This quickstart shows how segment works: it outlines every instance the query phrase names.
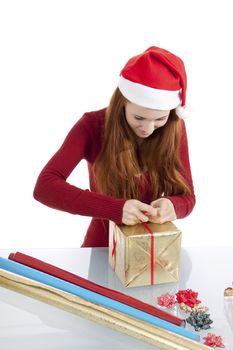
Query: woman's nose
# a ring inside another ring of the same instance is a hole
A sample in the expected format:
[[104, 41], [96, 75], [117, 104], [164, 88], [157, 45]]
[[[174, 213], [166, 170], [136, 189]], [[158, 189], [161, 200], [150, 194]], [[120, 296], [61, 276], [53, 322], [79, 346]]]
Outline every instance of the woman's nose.
[[143, 130], [148, 133], [152, 133], [153, 132], [155, 128], [155, 124], [154, 121], [150, 121], [152, 122], [148, 122], [143, 125]]

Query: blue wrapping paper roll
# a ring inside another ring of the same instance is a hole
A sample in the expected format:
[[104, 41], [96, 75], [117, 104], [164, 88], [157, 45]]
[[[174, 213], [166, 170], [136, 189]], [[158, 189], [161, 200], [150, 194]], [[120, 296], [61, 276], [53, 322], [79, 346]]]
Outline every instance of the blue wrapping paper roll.
[[169, 322], [156, 317], [127, 305], [114, 300], [84, 288], [77, 286], [73, 284], [26, 266], [10, 260], [0, 257], [0, 268], [39, 282], [61, 290], [75, 295], [92, 302], [123, 313], [149, 323], [158, 327], [162, 328], [180, 335], [193, 340], [199, 341], [200, 337], [198, 333], [192, 332], [186, 329], [175, 325]]

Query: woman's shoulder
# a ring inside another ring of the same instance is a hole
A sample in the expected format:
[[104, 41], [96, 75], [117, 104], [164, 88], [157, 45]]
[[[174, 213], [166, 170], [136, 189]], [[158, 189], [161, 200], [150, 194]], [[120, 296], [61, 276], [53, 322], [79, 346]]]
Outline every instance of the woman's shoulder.
[[85, 112], [83, 116], [80, 119], [80, 121], [82, 121], [88, 125], [91, 124], [93, 127], [93, 122], [96, 125], [102, 125], [104, 121], [105, 118], [106, 108], [104, 108], [99, 110], [93, 111]]
[[83, 136], [86, 135], [92, 139], [99, 139], [100, 136], [101, 138], [103, 133], [104, 127], [104, 123], [106, 111], [106, 108], [94, 111], [89, 111], [84, 113], [81, 118], [80, 117], [74, 126], [74, 131], [79, 133], [82, 132]]

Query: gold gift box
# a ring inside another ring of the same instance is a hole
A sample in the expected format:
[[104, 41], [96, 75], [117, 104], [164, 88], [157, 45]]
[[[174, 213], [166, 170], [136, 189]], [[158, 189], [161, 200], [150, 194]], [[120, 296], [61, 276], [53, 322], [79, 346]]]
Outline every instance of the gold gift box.
[[[171, 221], [163, 224], [146, 223], [147, 228], [142, 224], [138, 224], [133, 226], [121, 225], [117, 225], [113, 222], [110, 222], [109, 231], [109, 262], [122, 284], [126, 287], [130, 287], [143, 286], [153, 284], [171, 283], [179, 281], [179, 266], [181, 246], [181, 232]], [[153, 233], [149, 232], [148, 227]]]

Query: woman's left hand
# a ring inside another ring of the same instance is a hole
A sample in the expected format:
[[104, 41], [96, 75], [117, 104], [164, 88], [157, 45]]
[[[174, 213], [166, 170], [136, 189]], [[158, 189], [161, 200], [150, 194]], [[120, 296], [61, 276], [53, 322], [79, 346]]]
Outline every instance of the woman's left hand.
[[165, 198], [160, 198], [150, 203], [154, 208], [158, 208], [158, 213], [159, 215], [155, 217], [149, 216], [149, 221], [153, 223], [157, 223], [161, 224], [166, 222], [175, 220], [177, 218], [173, 204], [169, 199]]

